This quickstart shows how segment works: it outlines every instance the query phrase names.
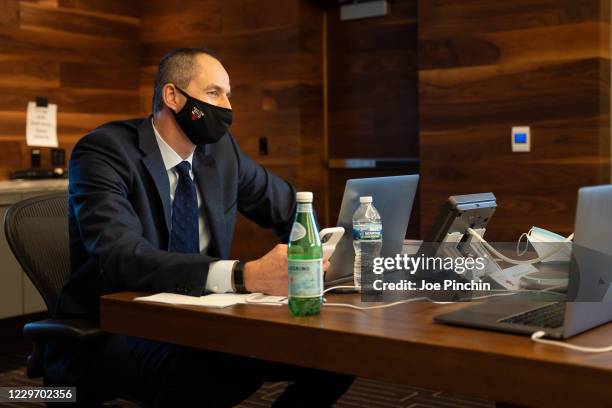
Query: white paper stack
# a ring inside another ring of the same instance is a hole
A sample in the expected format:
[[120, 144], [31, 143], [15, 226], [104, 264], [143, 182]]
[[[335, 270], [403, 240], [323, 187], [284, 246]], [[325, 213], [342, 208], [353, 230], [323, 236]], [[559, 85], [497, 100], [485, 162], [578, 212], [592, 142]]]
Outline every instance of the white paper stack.
[[286, 298], [278, 296], [267, 296], [259, 293], [247, 294], [235, 294], [231, 293], [217, 294], [213, 294], [197, 297], [183, 295], [171, 293], [159, 293], [153, 295], [135, 298], [134, 301], [142, 301], [162, 303], [177, 305], [185, 305], [200, 306], [216, 308], [223, 308], [234, 305], [239, 304], [279, 305], [286, 304]]

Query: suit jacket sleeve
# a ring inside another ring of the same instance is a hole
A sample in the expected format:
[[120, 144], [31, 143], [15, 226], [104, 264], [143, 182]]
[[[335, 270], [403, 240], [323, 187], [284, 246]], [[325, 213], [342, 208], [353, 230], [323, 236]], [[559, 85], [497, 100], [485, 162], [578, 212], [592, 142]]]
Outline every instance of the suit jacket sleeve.
[[280, 237], [282, 242], [287, 242], [289, 237], [296, 205], [295, 190], [289, 183], [267, 170], [241, 151], [232, 136], [231, 138], [238, 160], [239, 171], [238, 190], [238, 208], [241, 213], [264, 228], [272, 228], [276, 235]]
[[71, 207], [78, 224], [79, 236], [89, 256], [96, 258], [104, 291], [115, 291], [128, 290], [139, 291], [172, 292], [200, 296], [205, 286], [209, 263], [218, 259], [203, 255], [174, 253], [158, 249], [143, 237], [143, 227], [129, 199], [135, 172], [122, 150], [111, 138], [90, 136], [81, 139], [72, 153], [69, 168], [70, 181], [69, 188], [69, 196]]

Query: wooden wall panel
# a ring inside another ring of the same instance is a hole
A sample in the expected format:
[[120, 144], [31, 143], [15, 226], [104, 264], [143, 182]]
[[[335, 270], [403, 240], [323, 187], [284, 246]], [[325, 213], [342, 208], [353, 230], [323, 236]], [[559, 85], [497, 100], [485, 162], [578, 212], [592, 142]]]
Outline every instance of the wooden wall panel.
[[138, 27], [137, 20], [128, 19], [124, 20], [119, 20], [113, 17], [92, 15], [79, 10], [75, 10], [67, 7], [59, 7], [55, 8], [45, 7], [41, 7], [34, 3], [21, 2], [20, 8], [19, 25], [23, 28], [31, 28], [39, 30], [47, 30], [51, 31], [56, 30], [77, 34], [81, 34], [122, 39], [136, 39], [138, 34]]
[[330, 158], [363, 157], [418, 157], [418, 114], [417, 29], [417, 1], [405, 0], [394, 2], [390, 5], [390, 13], [384, 17], [350, 21], [340, 21], [338, 7], [328, 14], [329, 119], [329, 154]]
[[334, 225], [325, 210], [329, 192], [327, 182], [327, 172], [325, 152], [324, 121], [324, 89], [323, 54], [324, 50], [323, 23], [324, 14], [309, 0], [301, 0], [299, 8], [299, 22], [300, 32], [298, 46], [301, 56], [298, 62], [298, 73], [299, 83], [296, 87], [298, 101], [300, 105], [299, 122], [300, 129], [299, 176], [297, 185], [299, 189], [313, 192], [315, 199], [315, 208], [319, 224], [321, 228], [329, 227]]
[[[25, 144], [25, 113], [27, 102], [44, 95], [50, 103], [58, 103], [58, 134], [60, 147], [66, 149], [67, 157], [78, 138], [106, 121], [139, 116], [140, 110], [137, 41], [140, 21], [138, 3], [113, 0], [0, 0], [0, 91], [3, 96], [0, 100], [0, 179], [7, 179], [10, 170], [29, 167], [29, 149]], [[49, 149], [43, 148], [42, 166], [50, 166]]]
[[122, 0], [50, 0], [57, 2], [61, 7], [70, 9], [74, 11], [83, 11], [84, 13], [95, 14], [93, 13], [103, 14], [107, 16], [111, 16], [116, 19], [129, 20], [129, 17], [138, 18], [141, 16], [142, 4], [139, 0], [126, 1]]
[[[417, 9], [417, 0], [390, 1], [390, 11], [388, 16], [350, 21], [340, 21], [339, 7], [332, 7], [327, 16], [328, 114], [329, 118], [328, 153], [330, 159], [355, 158], [419, 158], [418, 117]], [[345, 182], [349, 178], [361, 178], [418, 173], [418, 161], [416, 165], [393, 169], [329, 169], [328, 185], [329, 195], [328, 209], [330, 222], [336, 222]], [[419, 206], [416, 202], [407, 235], [412, 238], [419, 236]]]
[[[234, 117], [232, 132], [238, 141], [242, 150], [260, 163], [291, 182], [299, 189], [314, 191], [317, 212], [324, 214], [324, 176], [322, 114], [322, 11], [308, 0], [284, 0], [271, 2], [266, 0], [210, 1], [181, 0], [170, 3], [162, 0], [149, 1], [143, 10], [140, 41], [141, 111], [148, 114], [151, 109], [152, 84], [158, 62], [164, 54], [176, 47], [209, 47], [218, 53], [230, 76]], [[261, 256], [277, 242], [274, 236], [244, 218], [240, 218], [237, 226], [233, 257], [249, 259]], [[268, 155], [259, 155], [259, 140], [262, 136], [268, 138]]]
[[[495, 240], [514, 240], [534, 224], [566, 235], [572, 232], [577, 189], [582, 186], [610, 182], [610, 116], [609, 1], [591, 0], [577, 2], [570, 0], [519, 0], [511, 2], [498, 2], [479, 0], [454, 0], [436, 1], [420, 0], [419, 5], [419, 108], [422, 183], [421, 188], [421, 204], [423, 233], [427, 232], [444, 200], [450, 195], [493, 191], [498, 198], [498, 208], [486, 235]], [[511, 126], [531, 126], [532, 148], [531, 153], [512, 153], [510, 147]]]

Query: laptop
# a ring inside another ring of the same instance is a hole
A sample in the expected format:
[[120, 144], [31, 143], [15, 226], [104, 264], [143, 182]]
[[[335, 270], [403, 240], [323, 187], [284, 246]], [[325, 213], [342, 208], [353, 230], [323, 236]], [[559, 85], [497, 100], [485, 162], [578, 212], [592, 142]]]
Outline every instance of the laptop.
[[330, 265], [325, 275], [325, 283], [327, 287], [353, 281], [354, 256], [352, 225], [352, 217], [359, 204], [359, 196], [373, 196], [373, 204], [381, 216], [383, 227], [383, 246], [381, 250], [381, 256], [386, 257], [401, 253], [416, 193], [419, 178], [418, 174], [397, 176], [356, 179], [349, 179], [346, 183], [337, 225], [344, 228], [345, 232], [342, 238], [338, 243], [334, 252], [330, 259]]
[[433, 319], [439, 323], [466, 326], [529, 335], [537, 331], [544, 331], [548, 337], [561, 339], [567, 338], [612, 320], [612, 217], [612, 185], [581, 188], [578, 193], [574, 241], [567, 293], [563, 294], [550, 292], [526, 292], [508, 296], [499, 297], [449, 313], [437, 316]]

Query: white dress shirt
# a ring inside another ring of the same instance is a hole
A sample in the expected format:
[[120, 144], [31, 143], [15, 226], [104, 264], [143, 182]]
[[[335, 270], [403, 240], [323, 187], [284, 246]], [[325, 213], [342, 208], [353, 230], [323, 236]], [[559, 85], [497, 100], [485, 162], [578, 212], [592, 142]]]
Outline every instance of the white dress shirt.
[[[206, 290], [217, 293], [233, 292], [232, 283], [232, 271], [234, 266], [237, 261], [233, 260], [222, 260], [210, 263], [206, 284]], [[156, 138], [167, 173], [169, 181], [170, 191], [170, 201], [172, 206], [179, 177], [175, 166], [184, 161], [165, 141], [160, 135], [155, 126], [152, 119], [153, 128]], [[208, 224], [205, 218], [205, 213], [201, 205], [202, 201], [199, 189], [196, 187], [198, 210], [199, 210], [198, 223], [200, 252], [205, 254], [210, 243], [210, 233]], [[185, 159], [192, 167], [193, 152]], [[190, 175], [193, 181], [194, 176], [192, 170], [190, 170]]]

